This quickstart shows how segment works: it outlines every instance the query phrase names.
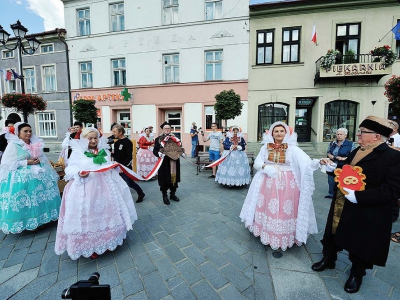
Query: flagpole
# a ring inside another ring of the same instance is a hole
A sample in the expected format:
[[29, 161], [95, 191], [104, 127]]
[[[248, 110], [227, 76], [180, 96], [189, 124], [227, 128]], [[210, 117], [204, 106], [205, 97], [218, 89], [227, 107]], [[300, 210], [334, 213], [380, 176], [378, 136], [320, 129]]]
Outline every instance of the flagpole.
[[394, 31], [393, 30], [400, 22], [398, 22], [394, 27], [385, 34], [382, 38], [377, 41], [381, 42], [390, 32]]

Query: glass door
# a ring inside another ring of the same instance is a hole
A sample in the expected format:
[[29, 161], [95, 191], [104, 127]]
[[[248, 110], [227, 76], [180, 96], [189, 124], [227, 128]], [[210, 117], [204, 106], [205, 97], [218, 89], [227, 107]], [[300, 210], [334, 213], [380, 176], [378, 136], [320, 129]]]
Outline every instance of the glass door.
[[311, 112], [312, 108], [296, 108], [295, 113], [295, 132], [297, 133], [298, 137], [298, 142], [310, 142], [311, 132]]
[[122, 111], [117, 111], [117, 123], [123, 126], [125, 130], [125, 136], [129, 137], [131, 133], [131, 114], [129, 110], [123, 110], [125, 111], [120, 110]]
[[171, 132], [180, 139], [181, 139], [181, 111], [166, 111], [166, 120], [171, 126]]

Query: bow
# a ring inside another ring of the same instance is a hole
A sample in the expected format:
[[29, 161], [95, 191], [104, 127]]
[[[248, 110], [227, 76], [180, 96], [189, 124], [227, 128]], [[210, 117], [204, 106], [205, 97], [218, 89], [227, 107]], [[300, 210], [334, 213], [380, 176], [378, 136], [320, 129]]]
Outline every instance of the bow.
[[91, 152], [85, 151], [84, 154], [88, 157], [93, 157], [93, 163], [96, 164], [101, 165], [103, 163], [107, 162], [107, 160], [105, 158], [107, 155], [106, 151], [103, 149], [102, 149], [96, 154]]

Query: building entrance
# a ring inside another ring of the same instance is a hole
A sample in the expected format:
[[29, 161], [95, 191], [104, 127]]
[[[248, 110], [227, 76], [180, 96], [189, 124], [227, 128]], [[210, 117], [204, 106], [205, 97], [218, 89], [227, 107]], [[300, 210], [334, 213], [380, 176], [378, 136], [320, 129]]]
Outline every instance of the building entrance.
[[311, 124], [312, 108], [315, 102], [315, 98], [306, 99], [300, 98], [296, 100], [295, 121], [295, 131], [298, 136], [298, 142], [310, 142], [311, 138]]

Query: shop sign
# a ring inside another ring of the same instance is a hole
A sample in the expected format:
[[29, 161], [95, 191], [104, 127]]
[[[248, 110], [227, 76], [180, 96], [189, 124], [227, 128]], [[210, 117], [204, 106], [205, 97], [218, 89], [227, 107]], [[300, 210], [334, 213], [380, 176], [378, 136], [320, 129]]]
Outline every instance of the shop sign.
[[342, 64], [332, 65], [331, 69], [327, 70], [320, 68], [320, 77], [334, 77], [355, 76], [378, 75], [384, 75], [391, 74], [391, 66], [385, 66], [385, 64], [380, 62], [373, 63], [364, 63], [346, 64]]
[[296, 99], [296, 107], [313, 107], [315, 100], [315, 98], [300, 98]]
[[124, 96], [120, 94], [106, 94], [88, 95], [80, 95], [80, 93], [76, 93], [74, 97], [74, 101], [81, 99], [97, 101], [124, 101]]

